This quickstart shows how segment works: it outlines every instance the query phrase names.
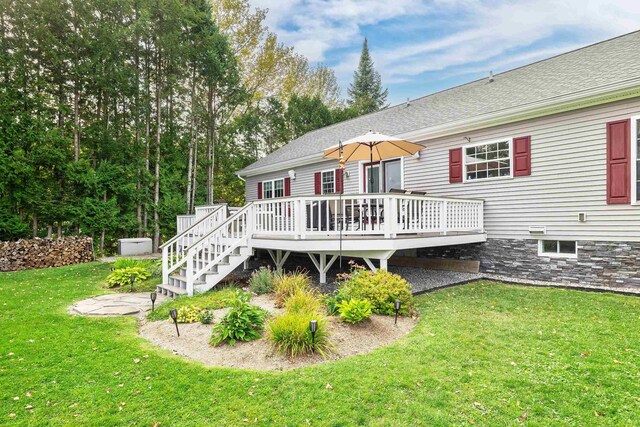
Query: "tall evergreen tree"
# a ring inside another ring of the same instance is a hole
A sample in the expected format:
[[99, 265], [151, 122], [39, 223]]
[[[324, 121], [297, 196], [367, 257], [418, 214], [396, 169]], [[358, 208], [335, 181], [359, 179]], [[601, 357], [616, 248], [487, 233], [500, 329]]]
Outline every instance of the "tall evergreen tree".
[[359, 115], [377, 111], [385, 106], [388, 94], [388, 90], [382, 88], [381, 78], [379, 73], [375, 70], [373, 62], [369, 52], [367, 39], [365, 38], [363, 45], [358, 68], [354, 73], [354, 79], [348, 89], [349, 101], [348, 99], [349, 107]]

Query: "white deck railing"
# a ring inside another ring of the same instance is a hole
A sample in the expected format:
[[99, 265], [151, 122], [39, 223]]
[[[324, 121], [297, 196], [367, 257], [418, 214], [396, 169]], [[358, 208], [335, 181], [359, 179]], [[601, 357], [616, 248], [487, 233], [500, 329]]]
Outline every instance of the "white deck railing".
[[167, 283], [169, 274], [177, 269], [186, 262], [186, 253], [189, 247], [195, 242], [207, 234], [218, 225], [225, 221], [227, 214], [227, 209], [226, 205], [221, 205], [209, 211], [209, 213], [193, 223], [188, 227], [180, 232], [174, 237], [161, 246], [163, 257], [162, 256], [163, 270], [163, 283]]
[[178, 235], [182, 233], [189, 228], [194, 224], [196, 220], [195, 215], [178, 215], [177, 218], [177, 233]]
[[302, 239], [323, 236], [364, 236], [368, 235], [388, 238], [404, 234], [463, 232], [483, 232], [483, 201], [479, 200], [396, 194], [356, 194], [295, 197], [290, 197], [252, 202], [241, 208], [228, 209], [226, 205], [206, 208], [206, 215], [195, 221], [180, 234], [163, 245], [163, 283], [167, 284], [169, 274], [182, 266], [186, 271], [187, 292], [193, 294], [194, 282], [241, 246], [252, 247], [251, 238], [277, 237], [292, 239]]
[[296, 197], [257, 201], [253, 203], [254, 217], [254, 233], [258, 235], [290, 235], [294, 238], [304, 238], [308, 236], [341, 234], [346, 235], [382, 235], [389, 237], [400, 234], [461, 232], [483, 232], [483, 201], [479, 200], [396, 194], [357, 194]]
[[192, 244], [189, 248], [186, 256], [187, 288], [189, 295], [193, 295], [193, 287], [194, 281], [217, 264], [241, 245], [247, 243], [252, 228], [252, 219], [253, 205], [249, 203], [212, 229], [208, 234]]

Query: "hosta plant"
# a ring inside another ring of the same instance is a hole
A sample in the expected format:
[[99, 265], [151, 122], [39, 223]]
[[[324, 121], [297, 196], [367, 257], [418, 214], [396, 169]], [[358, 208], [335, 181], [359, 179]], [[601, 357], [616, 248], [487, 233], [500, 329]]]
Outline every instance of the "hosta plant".
[[249, 304], [250, 294], [237, 289], [235, 296], [230, 302], [231, 308], [221, 321], [213, 327], [212, 335], [210, 340], [210, 344], [215, 346], [225, 342], [233, 346], [237, 341], [250, 341], [260, 338], [260, 333], [263, 329], [266, 316], [266, 312], [259, 307]]
[[150, 273], [147, 269], [140, 267], [126, 267], [124, 268], [116, 269], [109, 274], [106, 279], [107, 284], [110, 288], [122, 286], [131, 284], [131, 277], [134, 277], [134, 285], [138, 284], [150, 277]]
[[341, 321], [354, 324], [367, 319], [372, 315], [372, 305], [368, 300], [353, 298], [352, 299], [344, 301], [338, 304], [338, 312]]

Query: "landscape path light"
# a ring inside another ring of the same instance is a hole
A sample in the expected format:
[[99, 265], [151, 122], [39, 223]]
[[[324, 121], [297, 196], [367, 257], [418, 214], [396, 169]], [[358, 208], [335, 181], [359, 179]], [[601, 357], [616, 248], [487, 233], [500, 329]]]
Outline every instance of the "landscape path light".
[[157, 298], [157, 292], [153, 291], [155, 292], [151, 292], [150, 297], [152, 304], [152, 311], [154, 311], [155, 307], [155, 302]]
[[178, 317], [177, 309], [176, 308], [172, 308], [170, 311], [170, 316], [171, 318], [174, 322], [176, 329], [177, 332], [177, 336], [180, 337], [180, 336], [177, 319]]
[[315, 350], [315, 336], [317, 331], [318, 325], [318, 324], [317, 320], [311, 320], [310, 323], [309, 327], [312, 335], [312, 352], [316, 351]]
[[400, 308], [401, 305], [400, 300], [396, 299], [394, 303], [395, 313], [395, 321], [394, 323], [397, 327], [397, 321]]

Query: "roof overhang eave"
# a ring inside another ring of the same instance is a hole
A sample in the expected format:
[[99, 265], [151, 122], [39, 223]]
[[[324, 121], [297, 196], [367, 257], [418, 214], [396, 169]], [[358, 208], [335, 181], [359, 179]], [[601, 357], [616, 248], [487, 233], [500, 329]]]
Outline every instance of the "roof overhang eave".
[[[545, 116], [636, 97], [640, 97], [640, 76], [619, 82], [530, 103], [439, 125], [418, 129], [392, 136], [414, 142], [422, 142], [437, 138], [451, 135]], [[321, 151], [315, 154], [253, 168], [240, 170], [237, 175], [246, 177], [317, 163], [324, 160]]]

